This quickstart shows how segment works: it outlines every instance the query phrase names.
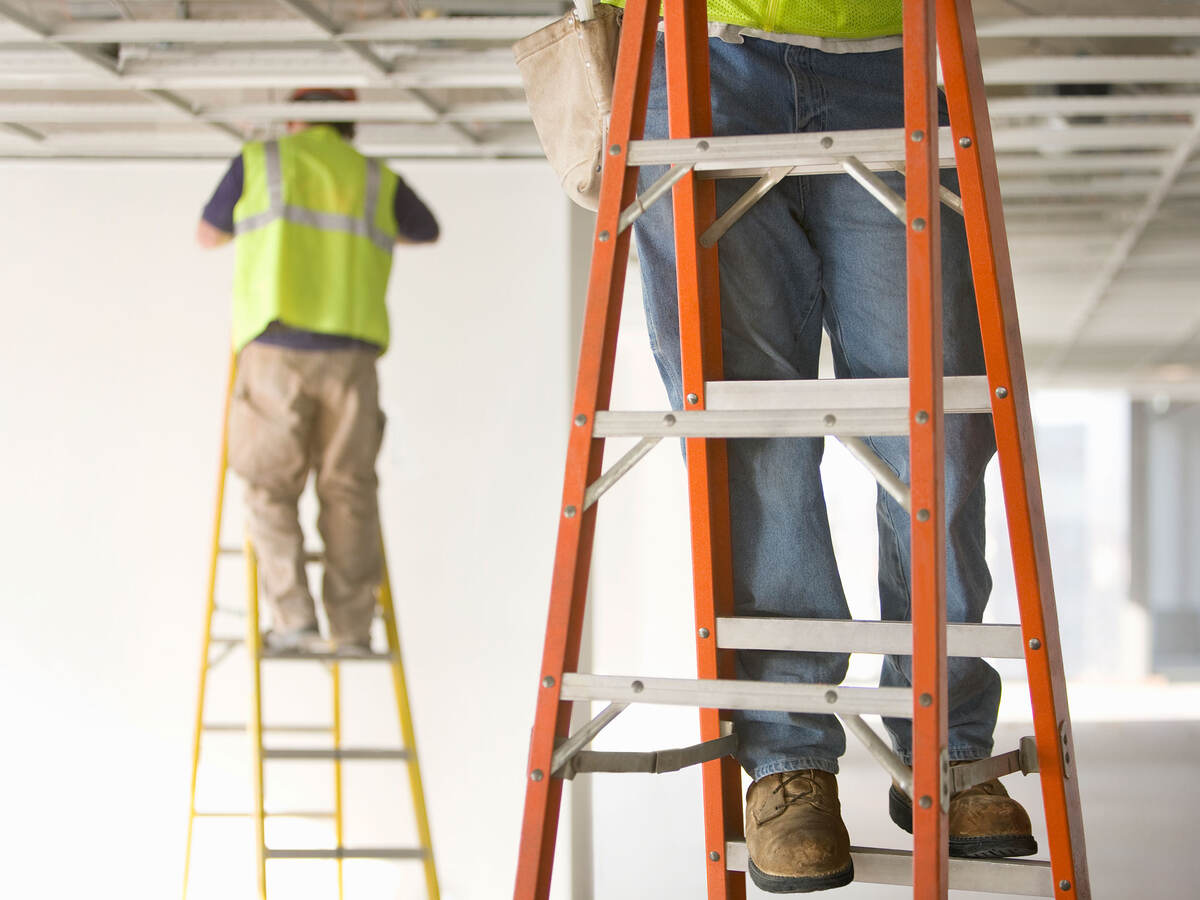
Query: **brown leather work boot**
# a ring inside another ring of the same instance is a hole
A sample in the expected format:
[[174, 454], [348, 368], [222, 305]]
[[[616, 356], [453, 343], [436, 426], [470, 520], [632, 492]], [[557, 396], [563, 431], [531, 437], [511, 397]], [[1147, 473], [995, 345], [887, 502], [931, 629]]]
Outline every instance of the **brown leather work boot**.
[[844, 886], [854, 880], [848, 833], [842, 820], [835, 776], [824, 771], [809, 769], [769, 775], [753, 783], [747, 792], [746, 813], [746, 839], [751, 879], [761, 890], [774, 893], [796, 893], [817, 891]]
[[[1033, 836], [1029, 816], [1022, 806], [1010, 797], [997, 778], [960, 791], [951, 797], [949, 808], [949, 854], [954, 857], [975, 858], [992, 858], [1025, 856], [1037, 853], [1037, 843]], [[912, 833], [912, 808], [910, 799], [894, 782], [889, 791], [889, 813], [894, 822], [908, 832]]]

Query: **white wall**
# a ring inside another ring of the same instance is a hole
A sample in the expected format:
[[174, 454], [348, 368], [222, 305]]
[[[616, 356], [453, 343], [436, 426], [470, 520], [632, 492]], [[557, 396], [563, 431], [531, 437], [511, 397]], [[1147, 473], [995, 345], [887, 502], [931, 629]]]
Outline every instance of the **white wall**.
[[[231, 250], [205, 254], [192, 244], [193, 223], [223, 168], [209, 163], [0, 165], [0, 290], [5, 315], [0, 341], [3, 594], [0, 598], [0, 680], [5, 700], [0, 758], [5, 778], [0, 844], [9, 863], [0, 867], [0, 896], [34, 898], [79, 896], [162, 899], [179, 891], [206, 566], [227, 355]], [[379, 466], [385, 527], [444, 897], [499, 898], [511, 890], [561, 474], [568, 400], [566, 205], [544, 163], [406, 165], [399, 168], [442, 219], [443, 237], [438, 246], [398, 250], [390, 298], [395, 343], [379, 368], [389, 429]], [[197, 844], [196, 875], [218, 897], [250, 896], [249, 833], [226, 823], [226, 839]], [[371, 842], [365, 829], [404, 801], [352, 783], [368, 808], [352, 815], [352, 840]], [[276, 699], [316, 719], [327, 709], [319, 680], [309, 698], [280, 687]], [[221, 583], [239, 601], [240, 572], [230, 568]], [[229, 505], [229, 540], [238, 540], [236, 491]], [[383, 703], [388, 693], [378, 685], [361, 690]], [[223, 777], [233, 771], [232, 754], [218, 757]], [[240, 661], [233, 658], [219, 676], [238, 676]], [[387, 707], [358, 711], [386, 718]], [[226, 805], [245, 805], [235, 790]]]

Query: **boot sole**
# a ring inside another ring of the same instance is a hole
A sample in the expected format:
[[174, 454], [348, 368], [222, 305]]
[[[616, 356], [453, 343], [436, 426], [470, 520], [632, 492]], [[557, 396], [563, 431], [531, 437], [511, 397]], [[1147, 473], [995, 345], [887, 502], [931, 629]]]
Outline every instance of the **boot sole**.
[[[1036, 839], [1031, 835], [998, 835], [964, 838], [949, 837], [949, 855], [953, 857], [981, 859], [1015, 857], [1032, 855], [1037, 852]], [[911, 802], [892, 786], [889, 790], [889, 814], [894, 823], [910, 834], [913, 832]]]
[[769, 893], [803, 893], [821, 891], [840, 887], [850, 884], [854, 877], [853, 861], [845, 869], [828, 875], [816, 876], [781, 876], [762, 873], [750, 859], [748, 868], [751, 879], [758, 888]]

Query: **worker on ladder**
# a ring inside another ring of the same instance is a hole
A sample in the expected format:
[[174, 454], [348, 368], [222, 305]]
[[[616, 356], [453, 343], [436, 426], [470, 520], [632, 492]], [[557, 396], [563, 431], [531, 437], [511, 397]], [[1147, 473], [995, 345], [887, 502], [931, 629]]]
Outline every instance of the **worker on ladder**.
[[[282, 139], [248, 143], [234, 160], [203, 211], [196, 236], [201, 247], [214, 248], [236, 238], [232, 322], [238, 369], [229, 418], [229, 465], [244, 479], [249, 534], [257, 554], [263, 594], [271, 611], [272, 627], [263, 638], [271, 649], [368, 652], [382, 565], [375, 466], [385, 420], [379, 406], [375, 359], [388, 349], [389, 327], [385, 302], [394, 244], [435, 242], [440, 230], [431, 211], [400, 177], [353, 148], [354, 124], [346, 121], [317, 122], [291, 121]], [[314, 470], [324, 557], [322, 599], [329, 626], [328, 645], [322, 640], [305, 570], [306, 553], [296, 505], [310, 473]], [[291, 101], [335, 103], [357, 99], [353, 90], [303, 89], [292, 94]]]
[[[724, 236], [719, 249], [725, 378], [733, 381], [817, 378], [822, 331], [829, 335], [838, 378], [907, 376], [905, 228], [847, 174], [785, 178]], [[708, 0], [714, 135], [723, 136], [904, 127], [901, 0], [837, 0], [827, 3]], [[736, 615], [844, 619], [850, 616], [835, 560], [820, 478], [823, 438], [734, 440], [727, 442]], [[846, 739], [835, 716], [760, 711], [734, 714], [739, 761], [754, 781], [747, 794], [746, 835], [752, 879], [770, 892], [805, 892], [839, 887], [853, 880], [850, 840], [841, 817], [835, 777]], [[947, 620], [980, 623], [992, 584], [984, 556], [984, 471], [996, 448], [987, 415], [946, 418]], [[634, 226], [652, 346], [674, 409], [683, 409], [672, 207], [660, 202]], [[994, 779], [954, 795], [949, 808], [950, 854], [968, 857], [1023, 856], [1037, 851], [1027, 813]], [[956, 214], [942, 217], [945, 375], [982, 375], [984, 363], [963, 222]], [[999, 675], [980, 658], [949, 659], [949, 759], [964, 761], [990, 757], [1000, 695]], [[877, 504], [881, 617], [902, 622], [910, 617], [910, 515], [882, 489]], [[847, 675], [847, 653], [738, 652], [739, 677], [755, 680], [838, 684]], [[645, 138], [666, 139], [668, 128], [663, 42], [656, 49]], [[904, 480], [909, 470], [907, 437], [870, 438], [869, 445]], [[880, 679], [885, 686], [909, 686], [910, 658], [888, 656]], [[885, 719], [897, 753], [911, 765], [911, 721]], [[894, 787], [887, 802], [895, 823], [911, 831], [911, 800]], [[734, 179], [717, 182], [717, 212], [727, 209], [745, 189]], [[645, 165], [638, 175], [642, 193], [666, 170]], [[883, 178], [902, 194], [903, 179], [894, 173]], [[955, 189], [956, 176], [947, 172], [942, 182]]]

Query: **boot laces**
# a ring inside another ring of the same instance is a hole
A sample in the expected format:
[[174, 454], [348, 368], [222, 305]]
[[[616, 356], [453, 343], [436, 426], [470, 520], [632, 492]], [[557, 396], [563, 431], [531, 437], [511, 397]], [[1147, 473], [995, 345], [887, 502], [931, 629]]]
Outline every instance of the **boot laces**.
[[819, 797], [819, 790], [811, 773], [805, 770], [801, 770], [784, 774], [779, 783], [773, 790], [773, 794], [778, 795], [779, 811], [803, 801], [818, 805]]

